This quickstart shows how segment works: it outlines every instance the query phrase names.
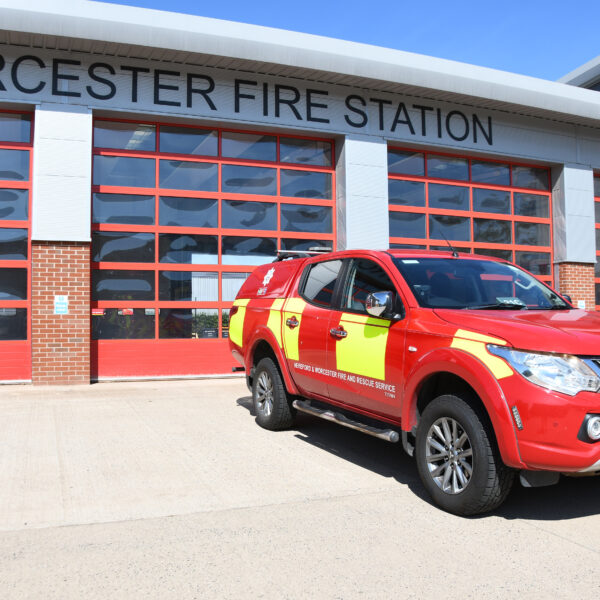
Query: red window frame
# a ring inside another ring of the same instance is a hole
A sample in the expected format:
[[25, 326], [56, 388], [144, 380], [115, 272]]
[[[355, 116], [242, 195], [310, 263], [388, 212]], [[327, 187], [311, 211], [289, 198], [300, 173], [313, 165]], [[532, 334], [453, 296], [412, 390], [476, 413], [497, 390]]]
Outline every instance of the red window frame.
[[28, 191], [28, 220], [0, 220], [0, 228], [12, 228], [27, 229], [27, 260], [0, 260], [0, 268], [27, 268], [27, 296], [25, 300], [0, 300], [0, 308], [25, 308], [27, 312], [27, 340], [0, 340], [0, 380], [11, 381], [31, 381], [32, 291], [32, 258], [31, 229], [33, 160], [34, 114], [29, 110], [7, 110], [1, 109], [0, 114], [14, 114], [31, 115], [30, 139], [26, 142], [8, 142], [0, 141], [0, 149], [25, 150], [29, 151], [29, 169], [27, 181], [5, 180], [0, 180], [0, 189], [19, 189]]
[[[512, 262], [515, 262], [516, 251], [549, 253], [550, 257], [550, 275], [536, 275], [537, 278], [552, 286], [554, 281], [553, 266], [553, 242], [551, 186], [550, 171], [549, 167], [508, 161], [486, 159], [478, 157], [394, 146], [390, 145], [388, 150], [423, 154], [424, 160], [424, 176], [394, 174], [388, 171], [388, 179], [425, 182], [425, 207], [390, 205], [388, 211], [425, 214], [426, 238], [412, 238], [390, 237], [390, 244], [411, 244], [423, 246], [427, 248], [447, 246], [445, 239], [432, 239], [429, 235], [429, 215], [439, 215], [470, 218], [470, 241], [453, 241], [452, 244], [460, 248], [468, 248], [472, 254], [479, 249], [488, 249], [512, 251]], [[444, 184], [469, 188], [469, 210], [452, 210], [429, 207], [429, 183]], [[511, 222], [512, 244], [499, 244], [479, 242], [474, 241], [474, 218], [501, 220]], [[511, 204], [511, 214], [486, 213], [473, 210], [473, 188], [506, 191], [510, 192]], [[428, 176], [428, 156], [438, 156], [468, 160], [468, 181], [439, 178]], [[514, 228], [516, 222], [548, 224], [549, 228], [549, 246], [532, 246], [515, 244]], [[471, 179], [472, 161], [509, 166], [510, 185], [501, 185], [477, 182]], [[514, 214], [514, 192], [545, 196], [548, 200], [548, 218], [521, 216]], [[512, 186], [512, 166], [519, 166], [548, 170], [548, 191]]]
[[[281, 239], [317, 239], [327, 241], [335, 248], [337, 236], [336, 217], [335, 141], [327, 138], [256, 130], [201, 126], [187, 123], [105, 118], [95, 118], [94, 123], [102, 121], [155, 126], [156, 145], [153, 151], [145, 151], [99, 148], [93, 146], [92, 159], [96, 156], [117, 156], [155, 159], [155, 186], [150, 188], [92, 185], [92, 203], [94, 193], [110, 193], [155, 196], [155, 221], [153, 225], [141, 225], [92, 223], [91, 232], [103, 231], [146, 232], [155, 234], [155, 259], [153, 263], [91, 262], [92, 271], [105, 269], [154, 271], [155, 296], [153, 301], [133, 301], [91, 300], [91, 311], [102, 309], [146, 308], [155, 310], [155, 334], [153, 339], [139, 340], [122, 339], [104, 340], [92, 340], [93, 345], [108, 347], [116, 344], [147, 343], [168, 345], [175, 344], [182, 348], [182, 343], [215, 342], [216, 338], [159, 338], [159, 309], [218, 309], [218, 340], [224, 342], [223, 312], [231, 308], [233, 302], [223, 300], [222, 273], [252, 273], [256, 265], [222, 265], [222, 236], [263, 237], [276, 238], [277, 248], [281, 248]], [[159, 225], [159, 200], [161, 196], [218, 199], [218, 221], [216, 228], [190, 228]], [[161, 271], [195, 271], [218, 273], [218, 301], [159, 301], [159, 275]], [[159, 233], [195, 234], [216, 236], [218, 246], [217, 265], [164, 263], [159, 262]], [[161, 188], [159, 174], [160, 160], [182, 160], [199, 163], [216, 163], [218, 170], [218, 188], [216, 192], [204, 192]], [[222, 227], [222, 200], [234, 200], [270, 202], [277, 206], [277, 230], [231, 229]], [[272, 168], [277, 171], [277, 194], [272, 196], [256, 194], [234, 194], [222, 191], [222, 165], [240, 165]], [[183, 154], [161, 153], [159, 147], [161, 126], [218, 132], [218, 156], [203, 156]], [[330, 207], [332, 212], [332, 233], [315, 233], [287, 232], [281, 230], [280, 205], [298, 204]], [[275, 136], [277, 144], [277, 161], [263, 161], [223, 157], [221, 149], [222, 136], [223, 132]], [[322, 172], [331, 174], [331, 199], [315, 199], [281, 196], [280, 174], [282, 169], [312, 172]], [[289, 138], [327, 142], [331, 144], [331, 165], [326, 167], [283, 162], [279, 160], [280, 138]], [[98, 375], [103, 376], [101, 367]], [[221, 368], [215, 363], [214, 368]]]
[[[595, 291], [600, 285], [600, 269], [598, 268], [600, 265], [600, 248], [598, 244], [596, 244], [596, 255], [595, 276], [594, 281], [595, 287]], [[594, 193], [595, 209], [600, 205], [600, 195], [596, 195], [596, 191], [600, 192], [600, 175], [594, 175]], [[600, 230], [600, 221], [595, 219], [595, 235], [597, 239], [600, 235], [597, 231]], [[600, 311], [600, 304], [595, 304], [595, 310]]]

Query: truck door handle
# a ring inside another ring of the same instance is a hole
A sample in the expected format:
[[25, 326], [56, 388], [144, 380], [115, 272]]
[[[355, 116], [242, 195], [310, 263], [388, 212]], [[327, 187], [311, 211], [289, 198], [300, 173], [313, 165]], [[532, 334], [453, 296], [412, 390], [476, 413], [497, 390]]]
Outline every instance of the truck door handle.
[[299, 322], [294, 315], [290, 318], [286, 319], [286, 325], [290, 328], [292, 329], [298, 326], [299, 324]]
[[341, 327], [339, 328], [333, 328], [330, 330], [330, 334], [334, 337], [338, 339], [341, 339], [347, 337], [347, 332]]

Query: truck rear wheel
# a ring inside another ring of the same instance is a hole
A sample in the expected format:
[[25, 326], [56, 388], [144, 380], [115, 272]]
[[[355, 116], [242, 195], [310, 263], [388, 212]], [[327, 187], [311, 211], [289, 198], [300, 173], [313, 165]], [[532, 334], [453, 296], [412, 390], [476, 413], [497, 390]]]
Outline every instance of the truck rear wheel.
[[271, 358], [263, 358], [259, 362], [254, 373], [252, 391], [253, 404], [257, 423], [263, 428], [274, 431], [286, 429], [292, 426], [294, 422], [295, 410], [292, 406], [292, 400], [287, 393], [277, 366]]
[[415, 453], [420, 478], [436, 504], [446, 511], [463, 516], [488, 512], [499, 506], [505, 499], [510, 491], [514, 478], [514, 471], [503, 464], [491, 428], [486, 419], [459, 396], [451, 395], [442, 395], [432, 401], [423, 412], [417, 432]]

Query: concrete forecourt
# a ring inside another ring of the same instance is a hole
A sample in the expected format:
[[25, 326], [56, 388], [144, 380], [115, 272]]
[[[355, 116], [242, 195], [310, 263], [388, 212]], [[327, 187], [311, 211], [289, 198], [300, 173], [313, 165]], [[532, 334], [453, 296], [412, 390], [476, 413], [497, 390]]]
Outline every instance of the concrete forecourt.
[[338, 598], [431, 597], [442, 589], [452, 589], [463, 598], [573, 598], [599, 590], [593, 567], [600, 555], [599, 478], [564, 479], [555, 487], [526, 490], [517, 486], [501, 509], [484, 518], [466, 519], [446, 514], [428, 503], [412, 460], [384, 442], [307, 416], [292, 430], [275, 434], [258, 428], [249, 414], [251, 400], [242, 378], [214, 380], [98, 384], [93, 386], [47, 387], [5, 386], [0, 397], [0, 466], [0, 586], [3, 598], [307, 598]]

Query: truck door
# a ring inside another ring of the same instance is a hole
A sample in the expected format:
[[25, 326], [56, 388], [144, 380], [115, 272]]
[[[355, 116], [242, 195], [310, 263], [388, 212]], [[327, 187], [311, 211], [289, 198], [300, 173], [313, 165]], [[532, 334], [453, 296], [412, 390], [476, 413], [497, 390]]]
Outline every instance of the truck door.
[[336, 372], [336, 376], [329, 379], [329, 394], [333, 400], [383, 415], [399, 418], [402, 369], [405, 339], [406, 319], [373, 318], [367, 312], [365, 306], [366, 297], [372, 291], [391, 291], [397, 295], [395, 286], [384, 268], [371, 259], [355, 258], [349, 266], [342, 290], [339, 310], [333, 312], [330, 333], [332, 341], [328, 355], [328, 369]]
[[290, 371], [295, 382], [302, 394], [309, 396], [328, 397], [327, 355], [333, 342], [329, 332], [334, 293], [342, 265], [342, 260], [329, 260], [309, 264], [301, 277], [298, 297], [289, 297], [283, 306], [282, 335], [284, 350]]

